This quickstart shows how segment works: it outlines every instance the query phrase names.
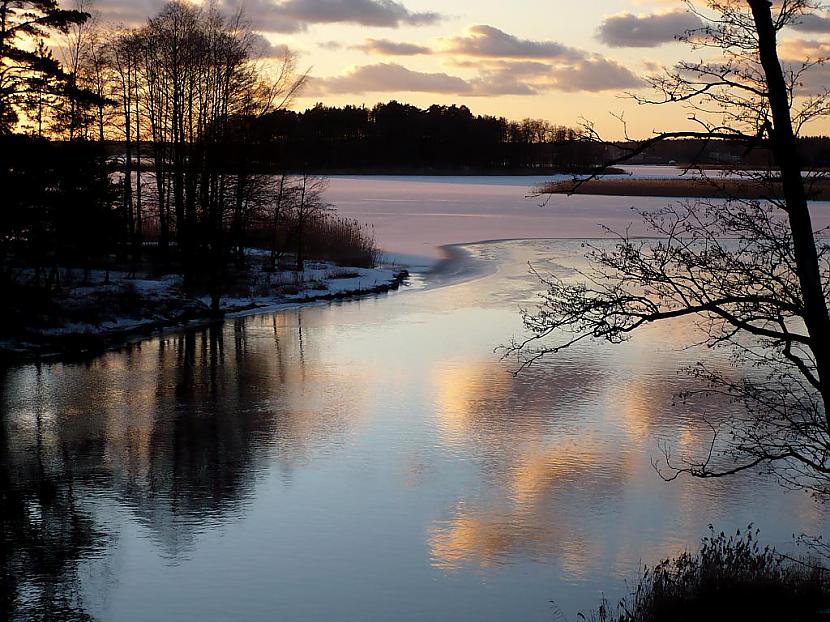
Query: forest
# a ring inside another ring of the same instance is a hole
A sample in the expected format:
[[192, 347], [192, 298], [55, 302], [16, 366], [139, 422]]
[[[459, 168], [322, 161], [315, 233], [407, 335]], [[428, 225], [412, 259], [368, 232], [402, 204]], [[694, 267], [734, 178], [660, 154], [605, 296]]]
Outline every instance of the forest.
[[[302, 113], [282, 108], [253, 119], [255, 140], [245, 152], [270, 169], [308, 170], [336, 173], [370, 173], [395, 172], [477, 174], [512, 174], [578, 173], [591, 172], [634, 141], [608, 142], [593, 140], [587, 131], [532, 118], [514, 121], [499, 117], [475, 115], [465, 106], [435, 104], [424, 109], [394, 101], [373, 106], [327, 106], [320, 103]], [[652, 146], [630, 162], [654, 164], [769, 164], [770, 153], [766, 148], [746, 149], [745, 145], [719, 140], [693, 140], [666, 141]], [[830, 166], [830, 137], [806, 137], [801, 139], [802, 157], [811, 166]]]
[[[52, 0], [2, 3], [0, 111], [0, 185], [3, 189], [3, 208], [0, 212], [0, 281], [11, 302], [2, 309], [2, 330], [18, 336], [34, 324], [58, 322], [69, 302], [65, 297], [71, 286], [90, 286], [97, 278], [107, 285], [116, 274], [133, 278], [138, 274], [176, 277], [183, 297], [203, 297], [211, 314], [220, 315], [220, 300], [250, 277], [251, 249], [259, 249], [257, 269], [275, 273], [289, 269], [302, 274], [308, 259], [323, 259], [350, 266], [373, 267], [378, 257], [371, 228], [338, 216], [323, 198], [327, 180], [304, 172], [292, 175], [257, 172], [241, 149], [254, 141], [255, 120], [288, 105], [304, 80], [290, 55], [267, 67], [255, 53], [255, 36], [240, 14], [225, 16], [216, 7], [170, 2], [138, 29], [113, 28], [92, 18], [83, 1], [70, 11]], [[98, 301], [100, 309], [129, 305], [122, 290], [119, 299]]]
[[474, 115], [467, 106], [436, 104], [424, 109], [392, 100], [369, 108], [364, 106], [331, 107], [320, 103], [302, 113], [284, 109], [272, 111], [255, 119], [256, 147], [250, 151], [269, 167], [332, 172], [375, 172], [396, 171], [409, 172], [502, 173], [578, 172], [599, 165], [606, 156], [606, 146], [585, 140], [576, 129], [551, 123], [543, 119], [508, 120], [502, 117]]

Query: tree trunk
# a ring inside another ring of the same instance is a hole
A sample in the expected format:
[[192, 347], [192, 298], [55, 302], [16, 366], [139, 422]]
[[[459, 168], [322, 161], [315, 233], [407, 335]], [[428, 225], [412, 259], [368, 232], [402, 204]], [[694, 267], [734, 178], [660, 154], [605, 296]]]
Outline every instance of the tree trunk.
[[285, 175], [281, 176], [278, 194], [275, 207], [273, 220], [271, 257], [270, 258], [272, 272], [276, 271], [278, 254], [278, 240], [280, 220], [284, 191]]
[[804, 307], [804, 319], [811, 341], [811, 348], [815, 359], [820, 391], [823, 399], [828, 426], [830, 428], [830, 318], [823, 290], [814, 234], [797, 146], [797, 141], [792, 124], [788, 91], [777, 51], [777, 35], [771, 12], [772, 3], [767, 0], [749, 0], [758, 36], [760, 61], [765, 73], [773, 122], [771, 133], [772, 150], [782, 176], [782, 184], [793, 242], [794, 252]]
[[306, 206], [307, 175], [303, 175], [301, 194], [297, 214], [297, 243], [296, 272], [304, 272], [303, 242], [304, 228], [306, 216]]

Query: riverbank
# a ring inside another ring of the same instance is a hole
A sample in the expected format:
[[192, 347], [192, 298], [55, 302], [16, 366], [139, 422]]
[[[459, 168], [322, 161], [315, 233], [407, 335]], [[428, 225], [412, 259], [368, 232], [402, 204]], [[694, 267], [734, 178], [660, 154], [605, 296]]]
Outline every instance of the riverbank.
[[[611, 196], [663, 197], [670, 198], [713, 198], [762, 199], [781, 195], [780, 184], [763, 184], [747, 179], [690, 178], [670, 179], [594, 179], [583, 182], [571, 180], [549, 183], [536, 189], [541, 194], [569, 194]], [[812, 182], [809, 188], [809, 199], [817, 201], [830, 201], [830, 180], [820, 179]]]
[[181, 277], [176, 275], [134, 275], [123, 272], [91, 271], [75, 282], [72, 271], [65, 271], [62, 290], [51, 302], [50, 312], [40, 317], [30, 317], [23, 328], [10, 337], [0, 338], [0, 362], [7, 363], [88, 358], [131, 342], [167, 332], [204, 326], [224, 319], [303, 305], [375, 295], [399, 289], [409, 277], [408, 271], [397, 266], [369, 268], [339, 266], [331, 262], [307, 261], [303, 272], [285, 270], [270, 272], [264, 269], [265, 262], [253, 257], [244, 283], [221, 298], [219, 316], [211, 312], [209, 295], [187, 295], [183, 289]]

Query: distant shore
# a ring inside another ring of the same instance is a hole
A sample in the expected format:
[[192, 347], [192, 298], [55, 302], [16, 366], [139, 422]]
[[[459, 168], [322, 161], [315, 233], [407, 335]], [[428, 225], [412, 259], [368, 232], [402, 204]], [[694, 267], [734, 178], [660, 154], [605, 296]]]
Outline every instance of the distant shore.
[[[571, 180], [550, 183], [537, 188], [538, 193], [614, 196], [646, 196], [676, 198], [729, 198], [757, 200], [781, 196], [780, 183], [765, 184], [743, 179], [695, 179], [691, 178], [669, 179], [593, 179], [582, 183]], [[817, 201], [830, 201], [830, 180], [815, 180], [808, 191], [809, 200]]]

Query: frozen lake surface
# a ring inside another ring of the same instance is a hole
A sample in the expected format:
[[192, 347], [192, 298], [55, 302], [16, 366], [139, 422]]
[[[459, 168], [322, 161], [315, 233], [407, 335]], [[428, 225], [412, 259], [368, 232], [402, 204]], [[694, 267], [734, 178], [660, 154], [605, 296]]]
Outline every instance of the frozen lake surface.
[[[331, 178], [326, 199], [337, 207], [339, 213], [373, 225], [380, 245], [387, 250], [386, 257], [393, 261], [425, 265], [441, 256], [440, 246], [449, 244], [508, 239], [611, 237], [605, 227], [621, 232], [628, 227], [633, 235], [647, 235], [635, 210], [654, 210], [678, 200], [659, 197], [567, 196], [533, 196], [534, 189], [547, 181], [569, 177], [533, 176], [438, 176], [359, 176]], [[634, 178], [675, 178], [683, 174], [680, 168], [658, 166], [633, 166], [624, 168]], [[830, 225], [830, 204], [820, 203], [815, 207], [816, 229]]]

